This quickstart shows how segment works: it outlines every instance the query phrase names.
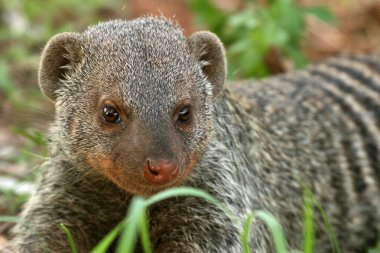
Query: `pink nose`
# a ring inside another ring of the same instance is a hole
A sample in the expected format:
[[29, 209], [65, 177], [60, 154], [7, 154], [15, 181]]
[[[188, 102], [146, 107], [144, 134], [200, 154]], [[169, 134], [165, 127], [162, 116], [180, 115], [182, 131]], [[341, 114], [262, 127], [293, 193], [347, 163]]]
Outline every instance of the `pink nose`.
[[173, 180], [178, 176], [179, 172], [178, 165], [176, 161], [170, 161], [166, 160], [162, 161], [155, 161], [149, 158], [148, 157], [144, 171], [144, 176], [146, 180], [150, 183], [155, 184], [165, 184]]

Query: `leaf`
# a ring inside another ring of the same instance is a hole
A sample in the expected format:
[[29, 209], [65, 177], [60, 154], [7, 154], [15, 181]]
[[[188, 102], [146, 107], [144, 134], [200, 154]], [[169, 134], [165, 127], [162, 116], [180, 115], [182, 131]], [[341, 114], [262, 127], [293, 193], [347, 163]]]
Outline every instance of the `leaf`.
[[295, 64], [296, 67], [299, 68], [305, 67], [309, 62], [302, 52], [301, 52], [296, 48], [291, 45], [284, 47], [284, 53], [285, 53], [287, 57], [291, 58]]
[[228, 24], [232, 29], [243, 28], [250, 30], [253, 29], [257, 28], [260, 24], [260, 20], [255, 16], [255, 12], [251, 10], [247, 10], [245, 11], [239, 12], [230, 16], [228, 20]]
[[198, 20], [205, 24], [207, 24], [209, 29], [213, 31], [218, 34], [222, 31], [226, 19], [226, 13], [222, 10], [216, 7], [215, 6], [210, 0], [192, 0], [190, 3], [191, 8], [197, 13], [197, 16]]
[[337, 20], [336, 18], [329, 9], [323, 6], [310, 6], [312, 7], [307, 7], [303, 8], [304, 13], [306, 14], [310, 14], [318, 18], [323, 21], [334, 24], [336, 24]]

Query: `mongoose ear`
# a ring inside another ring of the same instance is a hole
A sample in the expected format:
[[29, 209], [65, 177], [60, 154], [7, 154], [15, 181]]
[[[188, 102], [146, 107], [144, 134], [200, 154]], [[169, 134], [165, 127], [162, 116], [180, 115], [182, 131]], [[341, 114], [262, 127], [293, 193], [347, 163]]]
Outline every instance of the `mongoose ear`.
[[58, 34], [51, 38], [46, 45], [43, 51], [40, 63], [38, 75], [39, 85], [43, 93], [53, 101], [56, 99], [56, 95], [55, 91], [59, 88], [60, 82], [65, 79], [68, 72], [73, 69], [75, 65], [79, 63], [82, 59], [81, 46], [78, 38], [80, 34], [76, 33], [67, 33]]
[[222, 90], [226, 75], [226, 66], [225, 51], [222, 43], [218, 37], [214, 33], [203, 31], [195, 33], [188, 38], [188, 42], [191, 52], [196, 56], [200, 63], [202, 67], [203, 72], [206, 76], [209, 81], [213, 86], [213, 93], [216, 97], [220, 92]]

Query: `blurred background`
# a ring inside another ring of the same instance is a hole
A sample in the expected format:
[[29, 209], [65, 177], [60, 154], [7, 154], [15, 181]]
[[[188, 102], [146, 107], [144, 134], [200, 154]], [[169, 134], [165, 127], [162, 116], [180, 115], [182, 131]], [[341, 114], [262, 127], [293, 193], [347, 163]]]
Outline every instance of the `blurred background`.
[[[333, 55], [350, 52], [366, 52], [380, 49], [380, 0], [207, 0], [116, 0], [112, 1], [100, 0], [77, 1], [73, 0], [0, 0], [0, 215], [16, 216], [33, 189], [33, 180], [38, 173], [38, 166], [48, 155], [45, 136], [53, 119], [54, 105], [40, 94], [37, 83], [37, 71], [41, 50], [49, 38], [57, 33], [65, 31], [82, 31], [89, 25], [111, 19], [129, 19], [145, 15], [162, 15], [177, 21], [183, 28], [186, 36], [199, 29], [206, 29], [217, 33], [225, 44], [229, 63], [228, 79], [232, 80], [263, 77], [299, 68]], [[8, 239], [8, 232], [13, 223], [1, 222], [0, 227], [0, 244]]]

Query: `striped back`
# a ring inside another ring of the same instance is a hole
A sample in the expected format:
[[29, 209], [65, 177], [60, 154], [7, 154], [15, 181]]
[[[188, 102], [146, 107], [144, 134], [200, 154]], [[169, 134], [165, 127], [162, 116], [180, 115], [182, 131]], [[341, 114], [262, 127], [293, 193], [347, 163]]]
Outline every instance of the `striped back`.
[[248, 112], [262, 120], [263, 127], [269, 131], [278, 145], [294, 162], [295, 173], [312, 186], [314, 192], [326, 210], [335, 229], [339, 240], [348, 242], [348, 249], [360, 248], [377, 240], [376, 231], [380, 231], [380, 54], [371, 55], [348, 55], [331, 59], [303, 70], [270, 78], [257, 82], [248, 82], [230, 85], [234, 97], [243, 103]]

